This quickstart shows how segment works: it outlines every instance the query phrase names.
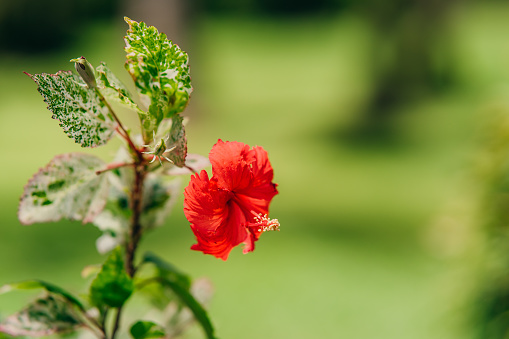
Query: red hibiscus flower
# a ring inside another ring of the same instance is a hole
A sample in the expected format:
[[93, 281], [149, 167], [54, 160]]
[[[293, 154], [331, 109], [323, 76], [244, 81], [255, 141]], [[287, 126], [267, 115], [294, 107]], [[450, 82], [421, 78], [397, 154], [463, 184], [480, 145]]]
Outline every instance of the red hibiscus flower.
[[248, 145], [238, 142], [224, 142], [220, 139], [213, 147], [209, 155], [213, 176], [209, 179], [207, 172], [203, 170], [198, 174], [192, 176], [189, 184], [184, 191], [184, 211], [198, 242], [190, 248], [226, 260], [232, 248], [244, 242], [243, 252], [247, 253], [254, 250], [254, 243], [264, 231], [280, 229], [277, 219], [272, 220], [267, 218], [269, 203], [277, 193], [276, 184], [272, 183], [273, 175], [273, 170], [268, 158], [267, 152], [261, 147], [255, 147], [251, 150]]

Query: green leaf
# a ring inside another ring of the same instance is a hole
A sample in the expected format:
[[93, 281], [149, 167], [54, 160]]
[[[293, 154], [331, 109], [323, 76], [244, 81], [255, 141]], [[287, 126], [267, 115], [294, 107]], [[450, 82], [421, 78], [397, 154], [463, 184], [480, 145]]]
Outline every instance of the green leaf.
[[143, 279], [137, 280], [137, 285], [139, 292], [143, 297], [154, 308], [163, 311], [171, 303], [169, 302], [175, 301], [176, 297], [174, 293], [169, 289], [162, 285], [153, 281], [147, 281]]
[[76, 306], [83, 311], [85, 311], [84, 307], [80, 301], [70, 293], [59, 287], [50, 283], [39, 280], [30, 280], [26, 281], [7, 284], [0, 287], [0, 295], [14, 290], [26, 290], [42, 288], [49, 292], [62, 297], [68, 301]]
[[94, 89], [90, 89], [79, 76], [74, 74], [69, 71], [60, 71], [55, 74], [49, 74], [45, 73], [32, 75], [27, 73], [38, 85], [38, 90], [41, 94], [48, 105], [48, 109], [53, 113], [52, 118], [58, 120], [65, 133], [72, 139], [83, 147], [96, 147], [104, 144], [113, 136], [115, 129], [115, 124], [113, 118], [105, 105], [100, 99]]
[[[196, 319], [190, 309], [187, 308], [177, 299], [170, 302], [164, 310], [164, 319], [166, 320], [167, 328], [167, 336], [171, 338], [186, 330]], [[190, 292], [198, 303], [204, 306], [208, 304], [213, 294], [213, 288], [211, 282], [205, 278], [201, 278], [193, 281]]]
[[175, 294], [180, 298], [181, 302], [189, 308], [193, 314], [195, 318], [202, 327], [208, 339], [215, 339], [214, 333], [214, 329], [206, 311], [187, 289], [183, 288], [180, 284], [170, 280], [163, 280], [162, 284], [172, 289]]
[[159, 270], [160, 275], [157, 280], [164, 286], [172, 290], [184, 305], [190, 309], [193, 314], [195, 319], [200, 323], [208, 339], [215, 339], [214, 333], [214, 329], [206, 311], [190, 292], [190, 278], [178, 270], [173, 266], [151, 253], [144, 254], [143, 263], [153, 263]]
[[64, 299], [57, 295], [51, 295], [38, 299], [19, 312], [10, 316], [0, 324], [0, 332], [15, 336], [22, 336], [38, 337], [72, 332], [79, 327], [83, 326], [83, 323], [70, 304]]
[[134, 289], [134, 285], [132, 280], [127, 274], [124, 267], [124, 262], [122, 258], [122, 251], [120, 247], [118, 247], [114, 250], [113, 250], [99, 272], [97, 276], [93, 281], [90, 287], [90, 300], [97, 306], [103, 306], [118, 307], [122, 306], [132, 293]]
[[159, 325], [149, 321], [138, 321], [131, 327], [130, 332], [134, 339], [140, 339], [161, 338], [165, 336], [164, 329]]
[[188, 56], [175, 44], [168, 40], [165, 34], [159, 33], [155, 27], [149, 26], [142, 22], [137, 22], [125, 17], [125, 21], [130, 25], [125, 38], [127, 56], [126, 68], [131, 75], [140, 94], [146, 96], [150, 99], [149, 114], [155, 118], [158, 124], [165, 118], [171, 117], [175, 114], [183, 111], [187, 105], [192, 90], [188, 62]]
[[186, 274], [177, 269], [176, 267], [169, 263], [165, 261], [156, 255], [150, 252], [148, 252], [143, 255], [142, 263], [152, 263], [158, 270], [160, 276], [167, 280], [170, 280], [178, 284], [184, 289], [189, 290], [191, 283], [191, 278]]
[[96, 69], [98, 88], [99, 86], [100, 91], [105, 97], [113, 102], [120, 104], [124, 107], [137, 112], [139, 111], [143, 112], [136, 104], [133, 100], [125, 85], [121, 82], [105, 63], [101, 63]]
[[116, 103], [130, 110], [134, 111], [138, 114], [142, 128], [143, 138], [145, 143], [151, 143], [153, 132], [157, 130], [157, 119], [139, 108], [132, 98], [124, 84], [118, 79], [105, 63], [101, 63], [96, 69], [98, 88], [109, 103]]
[[21, 223], [26, 224], [55, 221], [65, 218], [72, 220], [82, 220], [84, 224], [91, 221], [103, 210], [108, 194], [108, 183], [105, 176], [96, 174], [97, 170], [106, 166], [102, 160], [92, 155], [77, 153], [70, 153], [57, 156], [51, 160], [47, 166], [39, 170], [29, 181], [25, 187], [20, 202], [18, 213], [18, 217]]

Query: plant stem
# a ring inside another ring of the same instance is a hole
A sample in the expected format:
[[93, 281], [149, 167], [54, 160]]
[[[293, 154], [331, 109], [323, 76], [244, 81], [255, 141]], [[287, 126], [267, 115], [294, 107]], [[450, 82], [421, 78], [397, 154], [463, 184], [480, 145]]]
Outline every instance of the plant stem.
[[[143, 184], [147, 170], [142, 157], [142, 160], [136, 161], [136, 165], [134, 166], [135, 178], [131, 193], [131, 209], [133, 213], [131, 219], [131, 223], [128, 234], [128, 238], [125, 251], [125, 268], [128, 275], [132, 278], [135, 273], [134, 263], [135, 253], [142, 234], [142, 227], [140, 221], [143, 206], [142, 203]], [[119, 307], [117, 311], [116, 318], [110, 339], [114, 339], [120, 325], [122, 311], [122, 307]]]
[[89, 322], [85, 326], [99, 338], [102, 339], [106, 339], [107, 337], [105, 331], [104, 324], [100, 324], [93, 318], [84, 312], [83, 315], [85, 319]]
[[121, 314], [122, 312], [122, 307], [119, 307], [117, 311], [117, 312], [114, 325], [111, 336], [111, 339], [114, 339], [120, 325]]
[[[141, 152], [135, 145], [121, 122], [101, 92], [96, 87], [96, 92], [100, 99], [108, 109], [118, 125], [117, 131], [127, 142], [131, 150], [135, 157], [134, 163], [128, 164], [112, 164], [105, 170], [108, 170], [124, 166], [133, 165], [135, 177], [130, 198], [132, 214], [125, 251], [125, 268], [128, 275], [132, 278], [135, 273], [134, 262], [135, 252], [142, 234], [142, 228], [140, 223], [140, 219], [143, 207], [142, 199], [143, 189], [143, 184], [147, 171], [146, 161]], [[114, 339], [120, 326], [122, 307], [118, 307], [115, 321], [110, 338]], [[98, 171], [98, 175], [104, 171]]]
[[187, 165], [185, 165], [186, 168], [190, 170], [193, 174], [196, 174], [197, 173], [196, 170], [195, 170], [191, 167]]
[[[135, 251], [141, 235], [141, 230], [140, 219], [142, 207], [142, 201], [143, 183], [147, 166], [143, 165], [144, 158], [140, 150], [136, 147], [122, 123], [100, 91], [96, 87], [96, 92], [101, 100], [108, 109], [118, 125], [117, 132], [124, 137], [136, 158], [133, 164], [114, 164], [106, 169], [107, 170], [129, 165], [134, 165], [135, 179], [133, 187], [131, 191], [131, 209], [133, 213], [131, 221], [131, 225], [129, 229], [128, 240], [125, 253], [125, 268], [128, 275], [132, 278], [134, 275], [134, 259]], [[122, 307], [118, 307], [113, 330], [112, 328], [111, 339], [114, 339], [119, 328], [122, 311]], [[104, 171], [98, 171], [98, 175]]]
[[145, 178], [146, 170], [146, 166], [142, 164], [138, 164], [135, 168], [135, 179], [131, 194], [131, 205], [132, 211], [131, 226], [129, 230], [128, 241], [126, 247], [126, 258], [125, 262], [127, 274], [131, 277], [133, 277], [135, 272], [134, 265], [134, 255], [139, 241], [141, 237], [142, 229], [140, 222], [140, 219], [142, 211], [142, 204], [143, 182]]
[[95, 88], [95, 90], [100, 99], [105, 105], [108, 109], [118, 125], [119, 134], [120, 134], [125, 138], [129, 145], [131, 149], [136, 155], [139, 162], [143, 162], [143, 156], [139, 149], [137, 148], [130, 137], [128, 132], [126, 130], [118, 117], [115, 113], [112, 108], [98, 88]]
[[99, 175], [105, 172], [119, 168], [124, 167], [130, 166], [134, 166], [136, 164], [134, 163], [128, 163], [119, 162], [115, 163], [111, 163], [107, 165], [105, 169], [100, 170], [96, 171], [96, 175]]

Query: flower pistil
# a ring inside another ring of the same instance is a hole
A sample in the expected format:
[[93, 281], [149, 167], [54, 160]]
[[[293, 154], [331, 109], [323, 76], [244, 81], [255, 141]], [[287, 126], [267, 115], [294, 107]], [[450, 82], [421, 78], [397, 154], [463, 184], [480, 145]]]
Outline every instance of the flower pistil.
[[248, 222], [246, 226], [252, 228], [257, 229], [258, 232], [276, 231], [280, 231], [280, 224], [278, 220], [279, 219], [270, 219], [267, 214], [263, 214], [261, 213], [257, 214], [253, 211], [250, 212], [255, 215], [254, 220], [254, 222]]

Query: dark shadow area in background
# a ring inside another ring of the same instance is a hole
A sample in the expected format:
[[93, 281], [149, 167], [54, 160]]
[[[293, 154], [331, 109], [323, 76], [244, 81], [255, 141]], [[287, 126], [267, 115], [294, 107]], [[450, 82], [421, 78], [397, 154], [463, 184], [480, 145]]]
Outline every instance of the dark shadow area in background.
[[[188, 19], [192, 20], [188, 12], [192, 11], [191, 15], [198, 13], [210, 14], [229, 13], [251, 13], [255, 15], [306, 15], [317, 12], [328, 13], [341, 9], [347, 1], [327, 0], [303, 1], [280, 0], [276, 1], [266, 0], [253, 1], [217, 0], [213, 1], [195, 0], [158, 1], [112, 0], [84, 0], [80, 1], [54, 0], [37, 1], [29, 0], [18, 0], [14, 1], [3, 1], [0, 5], [0, 52], [35, 54], [45, 53], [66, 47], [83, 33], [82, 29], [83, 25], [93, 21], [112, 18], [119, 15], [145, 16], [149, 13], [164, 15], [172, 22], [178, 19], [180, 25]], [[150, 23], [158, 27], [157, 23]], [[163, 10], [161, 14], [161, 5]]]
[[0, 52], [39, 54], [53, 51], [68, 46], [70, 42], [79, 37], [84, 32], [80, 29], [88, 22], [96, 20], [112, 18], [118, 11], [121, 0], [91, 0], [79, 1], [57, 0], [44, 1], [22, 0], [3, 1], [0, 6]]
[[449, 40], [450, 34], [449, 24], [456, 10], [469, 0], [453, 0], [449, 1], [431, 0], [394, 0], [389, 2], [363, 1], [356, 3], [351, 9], [360, 15], [370, 27], [372, 37], [367, 66], [371, 74], [371, 87], [364, 104], [359, 110], [357, 117], [347, 129], [339, 128], [336, 133], [338, 140], [354, 146], [370, 146], [393, 145], [399, 141], [399, 130], [394, 124], [399, 115], [404, 114], [404, 107], [426, 100], [447, 92], [456, 85], [454, 62]]
[[306, 0], [219, 0], [210, 1], [206, 0], [198, 0], [202, 11], [212, 15], [228, 13], [233, 14], [279, 17], [286, 16], [307, 16], [313, 14], [334, 14], [348, 7], [353, 0], [316, 0], [312, 1]]

